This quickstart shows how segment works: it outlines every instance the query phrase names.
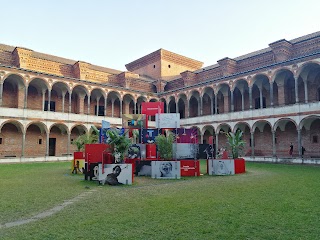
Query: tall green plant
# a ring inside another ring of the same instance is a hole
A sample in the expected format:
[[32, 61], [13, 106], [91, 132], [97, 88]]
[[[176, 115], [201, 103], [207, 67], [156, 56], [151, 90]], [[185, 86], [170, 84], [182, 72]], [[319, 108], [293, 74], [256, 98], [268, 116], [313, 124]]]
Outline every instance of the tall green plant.
[[239, 157], [240, 151], [241, 153], [245, 145], [245, 141], [243, 140], [242, 139], [243, 133], [242, 131], [238, 129], [236, 132], [237, 133], [228, 132], [230, 133], [225, 133], [227, 138], [227, 142], [231, 148], [232, 156], [234, 159]]
[[88, 133], [82, 134], [71, 143], [77, 147], [77, 151], [83, 151], [85, 146], [85, 144], [89, 144], [96, 143], [98, 142], [99, 130], [94, 126], [92, 126], [91, 129], [92, 130]]
[[155, 141], [157, 145], [158, 150], [161, 158], [167, 160], [171, 160], [173, 156], [173, 144], [175, 140], [175, 137], [173, 133], [168, 131], [167, 136], [161, 134], [155, 137]]
[[122, 134], [120, 134], [120, 131], [116, 129], [112, 129], [112, 130], [107, 131], [108, 139], [108, 144], [112, 145], [113, 151], [114, 149], [113, 154], [115, 157], [117, 162], [122, 162], [124, 158], [125, 153], [127, 152], [130, 145], [131, 145], [131, 141], [130, 140], [126, 135], [126, 133]]

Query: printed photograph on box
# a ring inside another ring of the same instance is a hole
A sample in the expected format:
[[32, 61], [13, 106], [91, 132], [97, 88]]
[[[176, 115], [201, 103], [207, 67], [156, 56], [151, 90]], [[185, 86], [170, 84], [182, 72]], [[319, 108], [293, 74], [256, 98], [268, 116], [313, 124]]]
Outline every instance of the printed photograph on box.
[[197, 154], [198, 147], [197, 144], [183, 143], [174, 143], [173, 146], [173, 158], [180, 159], [195, 159]]
[[130, 147], [129, 145], [127, 158], [132, 159], [140, 159], [141, 157], [141, 153], [140, 146], [136, 144], [132, 144]]
[[234, 164], [234, 160], [230, 159], [231, 160], [208, 160], [208, 171], [209, 175], [231, 175], [235, 174]]
[[102, 184], [115, 185], [123, 185], [121, 184], [131, 185], [132, 183], [132, 164], [105, 164], [103, 171], [102, 168], [102, 164], [99, 164], [98, 175], [97, 180], [101, 182]]
[[163, 179], [180, 179], [181, 175], [180, 174], [180, 162], [178, 161], [152, 161], [151, 166], [151, 176], [152, 178]]
[[141, 143], [147, 144], [151, 144], [155, 143], [155, 137], [158, 136], [158, 129], [142, 129], [142, 134], [140, 129], [139, 133], [139, 137], [140, 141], [142, 141]]
[[176, 137], [176, 142], [179, 143], [198, 143], [198, 129], [194, 128], [187, 129], [185, 128], [176, 128], [178, 129], [173, 129], [171, 130], [174, 134]]
[[124, 128], [135, 129], [145, 128], [145, 115], [143, 114], [122, 114], [122, 125]]
[[213, 146], [209, 144], [199, 144], [199, 150], [197, 158], [200, 159], [208, 159], [206, 160], [213, 159], [215, 155], [214, 153], [215, 151], [215, 146]]
[[180, 128], [180, 113], [164, 113], [162, 114], [156, 114], [156, 128]]

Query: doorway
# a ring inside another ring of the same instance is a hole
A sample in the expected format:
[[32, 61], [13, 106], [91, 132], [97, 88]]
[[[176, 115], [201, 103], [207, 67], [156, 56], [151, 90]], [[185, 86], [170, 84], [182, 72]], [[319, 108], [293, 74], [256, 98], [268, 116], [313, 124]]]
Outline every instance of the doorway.
[[49, 138], [49, 156], [55, 156], [56, 146], [56, 138]]

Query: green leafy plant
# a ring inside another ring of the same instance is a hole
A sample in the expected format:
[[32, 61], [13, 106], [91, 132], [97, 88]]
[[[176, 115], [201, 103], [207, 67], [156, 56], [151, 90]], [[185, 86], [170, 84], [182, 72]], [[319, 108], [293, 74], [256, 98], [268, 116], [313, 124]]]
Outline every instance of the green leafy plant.
[[77, 151], [83, 151], [85, 146], [85, 144], [90, 144], [99, 142], [98, 141], [99, 131], [95, 126], [91, 126], [91, 131], [88, 133], [82, 134], [80, 136], [71, 143], [77, 147]]
[[244, 147], [246, 142], [243, 140], [242, 139], [243, 133], [242, 131], [238, 129], [236, 132], [237, 133], [228, 132], [230, 133], [225, 133], [227, 138], [227, 142], [229, 145], [230, 146], [233, 159], [234, 159], [238, 158]]
[[173, 156], [173, 147], [172, 147], [175, 140], [175, 137], [173, 133], [168, 131], [167, 136], [161, 134], [155, 137], [155, 141], [157, 145], [158, 150], [161, 158], [167, 160], [171, 160]]
[[108, 144], [112, 145], [113, 151], [113, 155], [115, 156], [116, 162], [122, 162], [124, 158], [125, 154], [128, 150], [128, 149], [131, 144], [131, 140], [126, 136], [126, 133], [122, 134], [120, 134], [120, 131], [116, 129], [112, 129], [108, 131], [107, 132], [108, 140]]

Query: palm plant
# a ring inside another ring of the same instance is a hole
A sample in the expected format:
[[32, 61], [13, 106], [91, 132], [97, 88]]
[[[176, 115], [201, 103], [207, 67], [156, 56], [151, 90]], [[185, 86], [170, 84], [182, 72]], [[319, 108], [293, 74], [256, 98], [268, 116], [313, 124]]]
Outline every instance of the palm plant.
[[112, 145], [113, 150], [113, 155], [115, 156], [116, 162], [122, 162], [124, 158], [125, 153], [127, 152], [130, 145], [131, 145], [131, 141], [130, 140], [126, 135], [126, 133], [122, 134], [120, 134], [120, 131], [116, 129], [111, 129], [107, 131], [108, 140], [107, 141], [108, 144]]
[[80, 136], [71, 143], [77, 147], [77, 151], [83, 151], [85, 146], [85, 144], [90, 144], [99, 142], [98, 141], [99, 131], [95, 126], [91, 126], [91, 131], [88, 133], [82, 134]]
[[242, 139], [243, 133], [242, 131], [238, 129], [236, 132], [237, 133], [228, 132], [230, 133], [225, 133], [227, 138], [227, 142], [229, 145], [231, 149], [233, 159], [235, 159], [239, 157], [240, 151], [241, 153], [244, 147], [246, 142], [243, 140]]

